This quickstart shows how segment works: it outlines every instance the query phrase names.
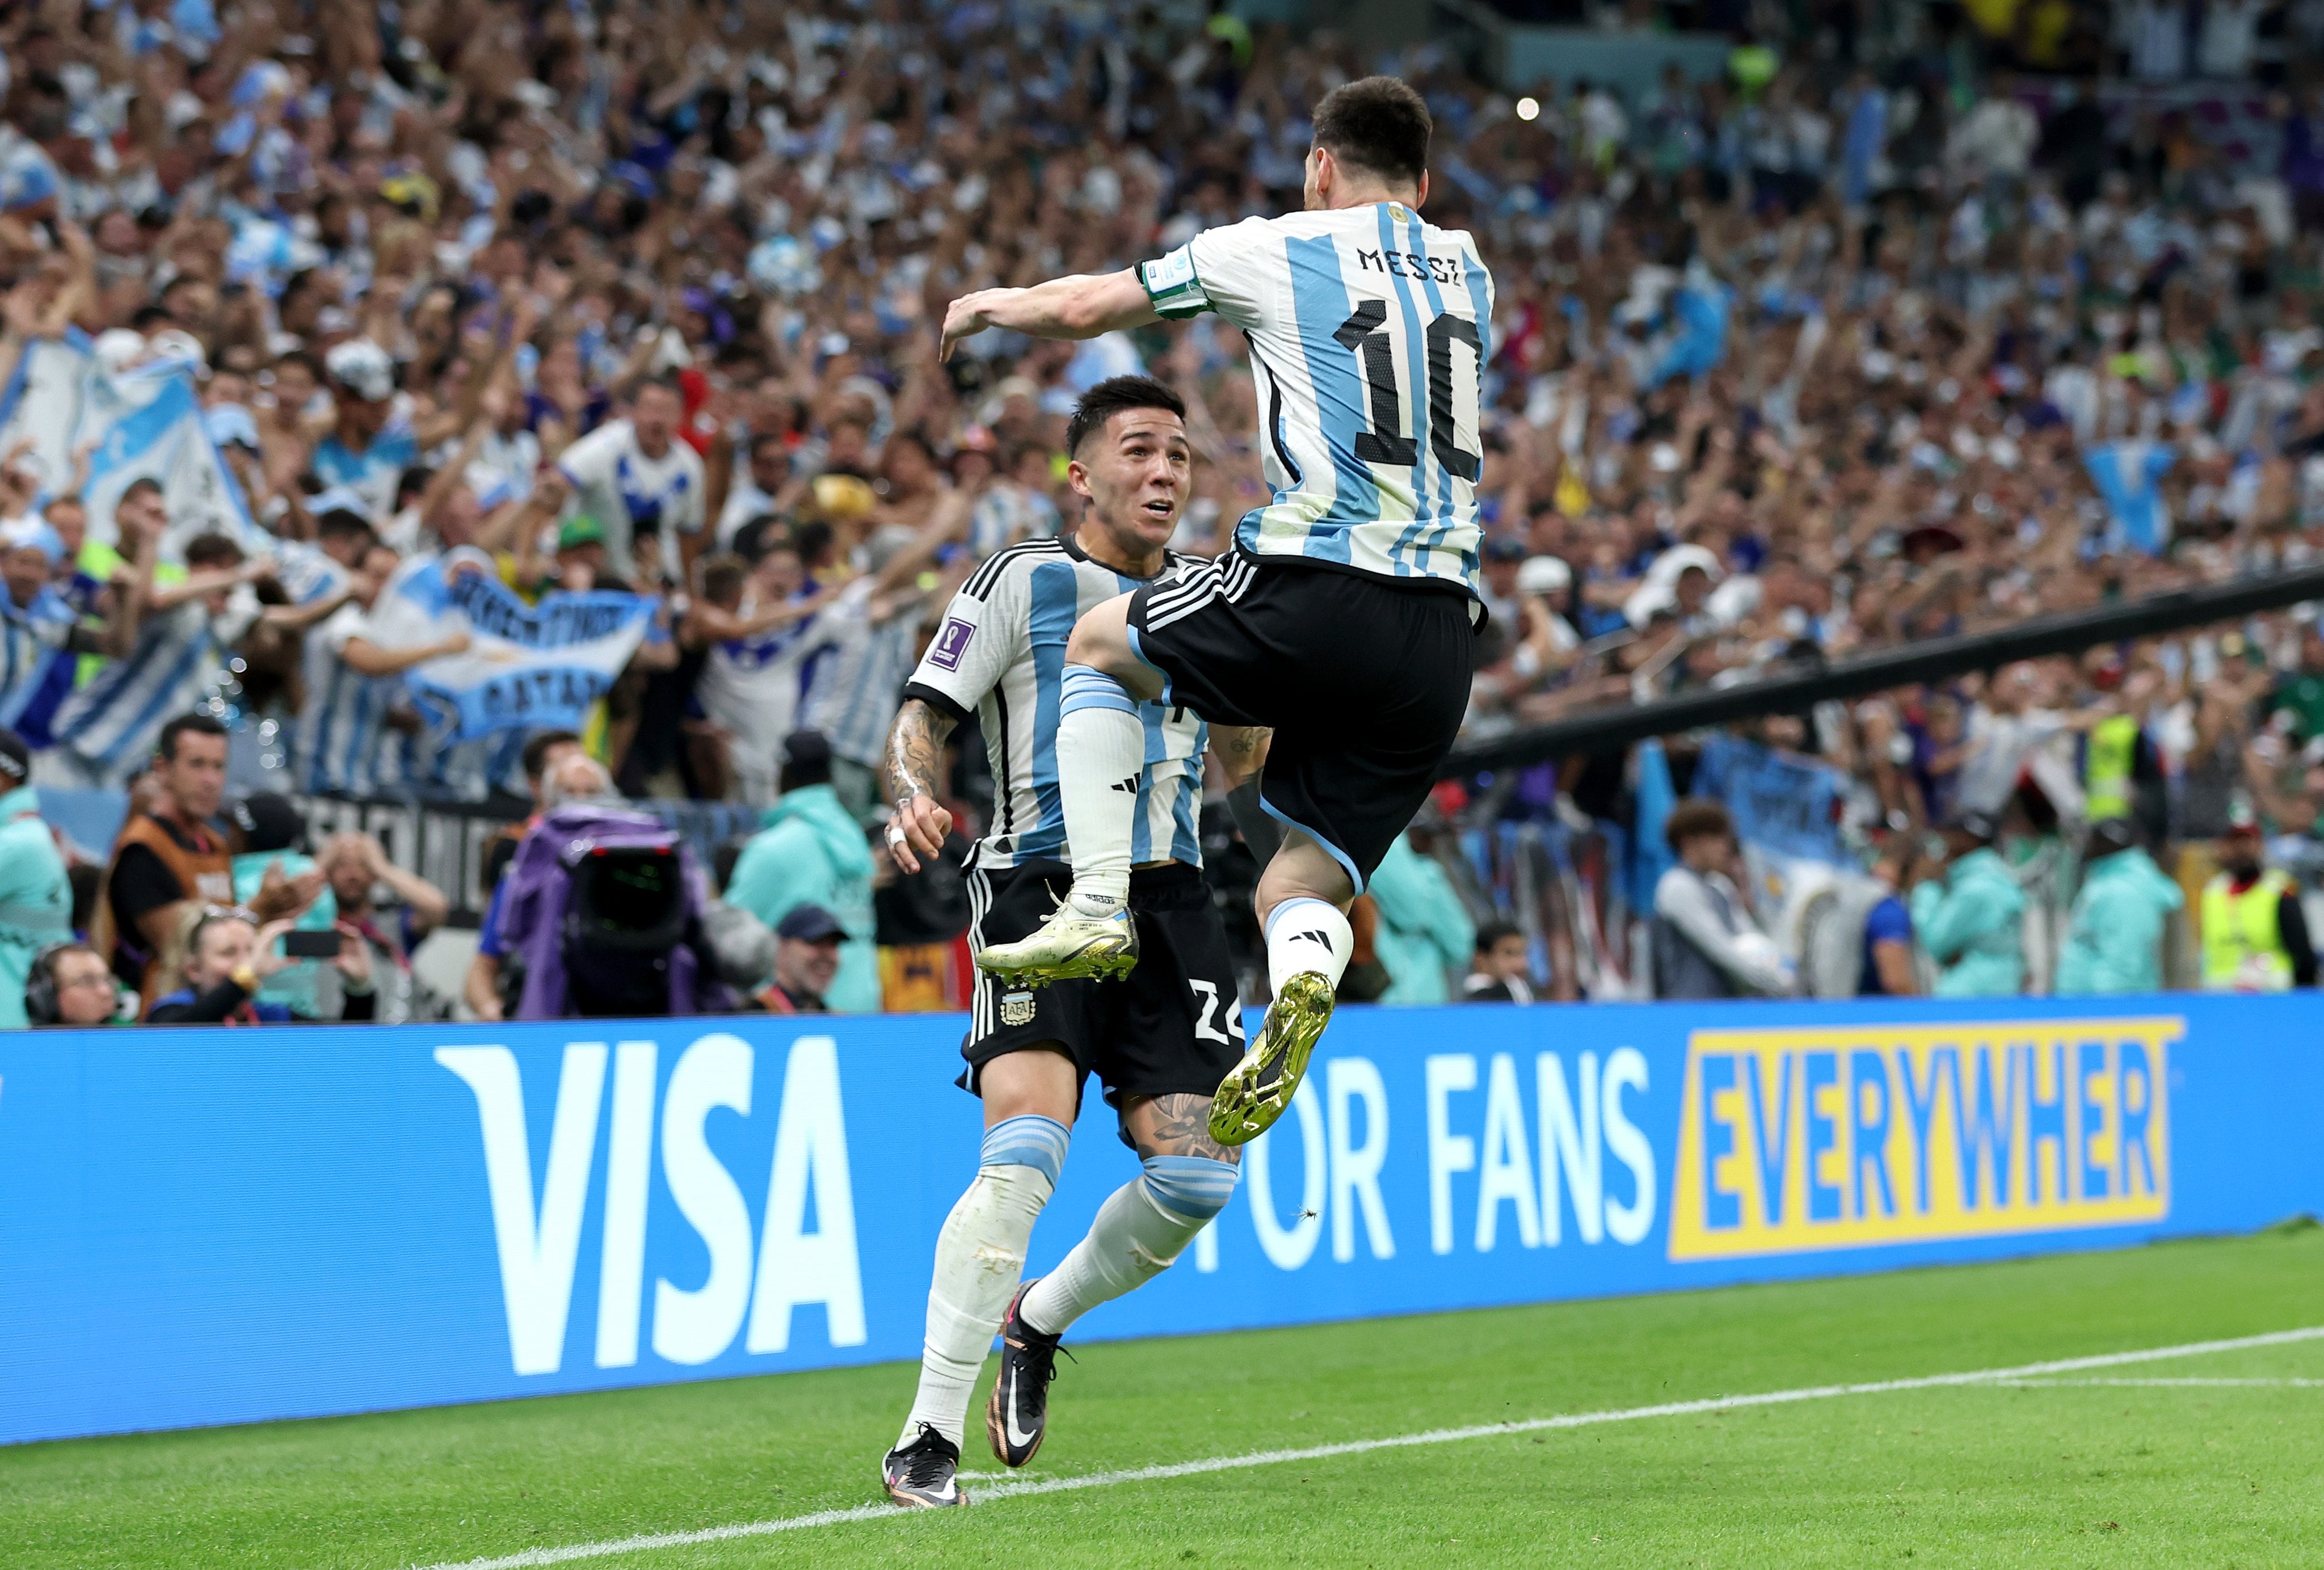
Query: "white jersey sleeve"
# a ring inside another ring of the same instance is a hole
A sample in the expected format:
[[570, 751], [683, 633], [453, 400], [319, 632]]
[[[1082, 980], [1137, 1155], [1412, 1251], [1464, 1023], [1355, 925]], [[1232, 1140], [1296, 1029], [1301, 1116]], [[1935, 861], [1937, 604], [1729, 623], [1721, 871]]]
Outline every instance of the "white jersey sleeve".
[[1271, 221], [1257, 217], [1206, 231], [1160, 259], [1142, 263], [1139, 277], [1157, 314], [1167, 319], [1186, 319], [1209, 309], [1237, 328], [1250, 332], [1266, 325], [1277, 306], [1277, 299], [1288, 281], [1282, 234]]
[[1028, 577], [1023, 572], [1001, 570], [975, 576], [954, 596], [936, 635], [916, 668], [906, 689], [907, 695], [933, 695], [951, 706], [956, 719], [975, 716], [980, 703], [1025, 652], [1028, 627]]
[[625, 423], [611, 420], [570, 444], [557, 459], [557, 466], [572, 484], [579, 487], [604, 486], [612, 484], [628, 433]]

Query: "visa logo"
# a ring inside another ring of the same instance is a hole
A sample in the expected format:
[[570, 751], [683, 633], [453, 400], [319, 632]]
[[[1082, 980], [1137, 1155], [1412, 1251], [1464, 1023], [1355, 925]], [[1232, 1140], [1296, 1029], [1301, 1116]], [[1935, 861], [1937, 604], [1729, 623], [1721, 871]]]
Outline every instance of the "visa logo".
[[2177, 1017], [1693, 1032], [1690, 1038], [1671, 1212], [1668, 1256], [1674, 1261], [1730, 1258], [2158, 1221], [2170, 1214], [2168, 1050], [2185, 1032]]
[[[705, 1127], [714, 1111], [749, 1120], [753, 1112], [754, 1048], [733, 1033], [711, 1032], [679, 1053], [657, 1101], [659, 1044], [650, 1040], [567, 1043], [557, 1084], [543, 1178], [537, 1194], [519, 1062], [506, 1046], [439, 1047], [434, 1058], [467, 1085], [476, 1104], [512, 1362], [517, 1374], [556, 1373], [561, 1367], [592, 1187], [604, 1193], [596, 1290], [595, 1365], [616, 1369], [638, 1363], [644, 1308], [649, 1216], [657, 1145], [663, 1191], [697, 1242], [670, 1251], [709, 1261], [696, 1286], [660, 1277], [653, 1282], [650, 1347], [656, 1357], [681, 1366], [711, 1362], [741, 1341], [751, 1354], [788, 1350], [795, 1307], [821, 1305], [833, 1347], [862, 1345], [867, 1335], [835, 1039], [822, 1034], [790, 1043], [775, 1113], [771, 1163], [763, 1176], [763, 1220], [755, 1238], [742, 1183], [711, 1148]], [[600, 1122], [609, 1122], [602, 1184], [595, 1183]], [[603, 1117], [611, 1061], [611, 1119]]]

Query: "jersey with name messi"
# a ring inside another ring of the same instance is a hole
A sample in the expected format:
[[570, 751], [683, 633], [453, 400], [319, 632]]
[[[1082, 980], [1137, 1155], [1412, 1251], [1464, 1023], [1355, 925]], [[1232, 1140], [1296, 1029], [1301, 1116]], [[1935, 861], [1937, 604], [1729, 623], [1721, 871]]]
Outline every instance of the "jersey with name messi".
[[[1169, 551], [1162, 573], [1154, 580], [1126, 577], [1092, 559], [1068, 537], [1012, 545], [985, 561], [958, 592], [904, 691], [961, 720], [973, 714], [980, 721], [995, 781], [995, 817], [969, 864], [995, 871], [1031, 859], [1069, 860], [1058, 782], [1057, 734], [1065, 644], [1077, 618], [1101, 603], [1179, 573], [1193, 559]], [[1145, 767], [1139, 778], [1131, 849], [1134, 864], [1171, 860], [1201, 865], [1199, 828], [1206, 727], [1190, 710], [1148, 702], [1139, 706], [1146, 734]]]
[[1274, 500], [1243, 516], [1235, 536], [1241, 550], [1263, 557], [1296, 557], [1389, 579], [1439, 581], [1475, 592], [1480, 532], [1475, 486], [1481, 472], [1480, 384], [1492, 318], [1493, 284], [1468, 232], [1440, 229], [1397, 202], [1247, 221], [1207, 231], [1160, 259], [1141, 263], [1138, 273], [1157, 314], [1175, 320], [1209, 310], [1246, 333], [1256, 386], [1264, 472]]

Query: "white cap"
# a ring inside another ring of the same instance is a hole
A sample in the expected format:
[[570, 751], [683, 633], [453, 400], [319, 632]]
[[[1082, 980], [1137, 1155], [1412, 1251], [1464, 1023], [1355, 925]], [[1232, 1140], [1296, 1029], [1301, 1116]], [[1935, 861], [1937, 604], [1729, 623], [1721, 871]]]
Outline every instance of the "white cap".
[[143, 335], [127, 328], [114, 328], [98, 335], [92, 346], [92, 354], [101, 368], [108, 373], [116, 373], [138, 363], [147, 354], [147, 344]]
[[367, 337], [357, 337], [335, 346], [326, 356], [326, 370], [331, 380], [359, 399], [374, 402], [383, 401], [394, 395], [393, 365], [385, 351]]
[[1521, 595], [1535, 596], [1556, 593], [1571, 586], [1572, 577], [1571, 567], [1561, 559], [1550, 556], [1536, 556], [1527, 559], [1520, 565], [1517, 578], [1517, 590]]

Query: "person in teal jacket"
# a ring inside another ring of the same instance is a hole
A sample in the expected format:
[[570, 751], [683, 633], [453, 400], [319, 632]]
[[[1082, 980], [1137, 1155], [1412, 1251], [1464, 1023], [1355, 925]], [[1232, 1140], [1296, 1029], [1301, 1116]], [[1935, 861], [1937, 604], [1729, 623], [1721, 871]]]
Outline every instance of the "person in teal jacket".
[[1379, 911], [1374, 953], [1391, 980], [1379, 1002], [1388, 1003], [1441, 1003], [1451, 1000], [1451, 967], [1466, 967], [1475, 947], [1475, 926], [1441, 864], [1417, 849], [1409, 831], [1396, 840], [1367, 886]]
[[1941, 878], [1924, 882], [1914, 890], [1909, 910], [1914, 932], [1939, 969], [1933, 994], [1945, 997], [2008, 996], [2023, 992], [2025, 971], [2023, 939], [2024, 895], [2004, 860], [1993, 848], [1998, 827], [1987, 813], [1965, 812], [1942, 832], [1949, 856]]
[[763, 813], [761, 831], [743, 847], [724, 895], [725, 901], [755, 916], [771, 929], [795, 907], [812, 903], [831, 912], [846, 929], [838, 971], [824, 999], [834, 1012], [873, 1012], [881, 1008], [881, 985], [872, 900], [873, 862], [864, 832], [830, 784], [830, 744], [818, 732], [802, 731], [785, 738], [779, 799]]
[[2139, 843], [2136, 827], [2127, 819], [2103, 820], [2091, 829], [2082, 884], [2072, 904], [2069, 930], [2060, 956], [2055, 990], [2061, 996], [2153, 992], [2163, 987], [2162, 952], [2169, 915], [2184, 908], [2185, 896], [2174, 881], [2163, 874]]
[[[303, 848], [308, 833], [304, 817], [289, 798], [274, 792], [256, 792], [230, 807], [229, 815], [237, 831], [237, 852], [231, 862], [235, 902], [248, 908], [272, 877], [298, 882], [314, 896], [292, 923], [300, 931], [333, 931], [338, 916], [335, 896]], [[334, 965], [329, 959], [298, 959], [266, 977], [255, 999], [261, 1003], [280, 1003], [305, 1019], [337, 1018], [337, 984], [329, 984], [327, 994], [323, 972]]]
[[14, 732], [0, 730], [0, 1030], [26, 1028], [25, 992], [34, 958], [48, 946], [71, 938], [71, 893], [66, 868], [48, 824], [41, 817], [37, 790], [28, 784], [31, 753]]

